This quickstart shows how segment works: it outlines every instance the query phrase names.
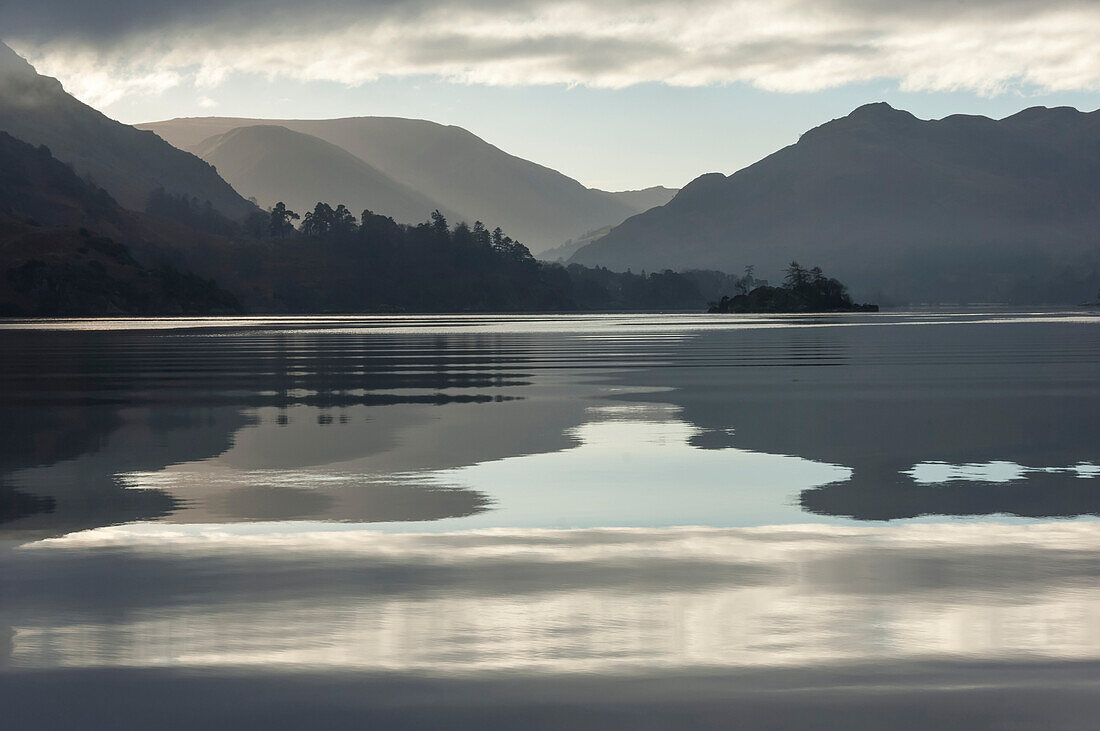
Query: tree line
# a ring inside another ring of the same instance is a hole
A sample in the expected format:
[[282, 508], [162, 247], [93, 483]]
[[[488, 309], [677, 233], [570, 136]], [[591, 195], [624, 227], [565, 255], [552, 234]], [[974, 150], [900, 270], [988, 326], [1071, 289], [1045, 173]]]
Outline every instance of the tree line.
[[[255, 211], [233, 232], [234, 246], [207, 246], [184, 254], [171, 263], [201, 271], [237, 294], [250, 310], [259, 312], [480, 311], [702, 310], [717, 282], [729, 283], [725, 275], [715, 272], [680, 274], [669, 271], [650, 274], [618, 273], [605, 269], [540, 262], [525, 246], [498, 227], [490, 228], [481, 222], [452, 224], [437, 210], [425, 221], [414, 225], [402, 224], [368, 209], [356, 216], [345, 206], [321, 202], [302, 214], [279, 202], [268, 211]], [[175, 201], [166, 194], [157, 194], [155, 210], [212, 233], [224, 233], [226, 222], [208, 216], [208, 209], [191, 201]]]
[[[613, 272], [605, 268], [539, 262], [524, 244], [480, 221], [451, 225], [440, 211], [434, 211], [428, 220], [410, 226], [366, 209], [356, 216], [345, 205], [320, 202], [302, 215], [280, 202], [267, 211], [256, 210], [243, 223], [232, 222], [198, 201], [155, 191], [147, 211], [180, 221], [192, 227], [236, 239], [236, 246], [204, 250], [202, 257], [172, 263], [192, 267], [216, 278], [254, 311], [309, 312], [440, 311], [702, 310], [708, 306], [717, 312], [843, 310], [852, 306], [843, 285], [814, 268], [806, 271], [794, 263], [782, 288], [768, 287], [767, 281], [755, 278], [751, 267], [740, 277], [712, 271]], [[712, 302], [720, 293], [732, 291], [737, 295]]]

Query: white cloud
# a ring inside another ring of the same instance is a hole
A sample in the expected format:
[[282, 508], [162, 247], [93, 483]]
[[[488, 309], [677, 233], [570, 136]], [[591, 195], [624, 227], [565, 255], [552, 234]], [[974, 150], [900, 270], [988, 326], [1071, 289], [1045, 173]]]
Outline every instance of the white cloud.
[[18, 44], [44, 72], [58, 76], [76, 95], [101, 103], [131, 92], [151, 93], [185, 81], [202, 88], [216, 88], [232, 72], [357, 85], [386, 76], [430, 75], [457, 82], [497, 85], [575, 84], [614, 88], [645, 82], [692, 86], [740, 82], [779, 92], [811, 91], [875, 79], [895, 80], [905, 90], [968, 90], [990, 95], [1016, 88], [1050, 91], [1100, 89], [1100, 5], [1069, 0], [1040, 3], [999, 0], [961, 4], [934, 1], [903, 6], [871, 0], [785, 0], [653, 0], [631, 3], [590, 0], [538, 0], [523, 4], [474, 3], [467, 0], [346, 6], [336, 0], [296, 14], [289, 9], [250, 15], [243, 0], [179, 19], [158, 17], [133, 24], [123, 33], [83, 35], [76, 29], [50, 39]]

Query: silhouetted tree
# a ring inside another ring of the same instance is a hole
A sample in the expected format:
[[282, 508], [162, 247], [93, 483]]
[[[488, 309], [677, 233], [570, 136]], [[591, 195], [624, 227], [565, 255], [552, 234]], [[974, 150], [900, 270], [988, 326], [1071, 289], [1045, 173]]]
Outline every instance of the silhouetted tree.
[[491, 247], [491, 235], [482, 222], [479, 220], [475, 222], [472, 231], [472, 235], [475, 241], [476, 245], [486, 248]]
[[300, 219], [300, 215], [293, 211], [288, 209], [284, 203], [279, 201], [271, 211], [270, 217], [269, 229], [272, 236], [282, 238], [294, 231], [294, 225], [292, 222]]
[[328, 203], [318, 202], [312, 212], [307, 212], [302, 219], [301, 232], [307, 236], [325, 236], [332, 232], [335, 225], [335, 212]]
[[357, 226], [355, 216], [348, 210], [344, 204], [339, 204], [333, 213], [332, 218], [331, 229], [332, 233], [339, 235], [345, 235], [354, 232]]
[[431, 220], [432, 226], [437, 235], [446, 235], [449, 233], [447, 220], [441, 212], [437, 209], [431, 213]]
[[784, 284], [788, 289], [797, 290], [806, 285], [809, 280], [809, 273], [799, 265], [797, 261], [792, 261], [787, 268], [784, 280]]

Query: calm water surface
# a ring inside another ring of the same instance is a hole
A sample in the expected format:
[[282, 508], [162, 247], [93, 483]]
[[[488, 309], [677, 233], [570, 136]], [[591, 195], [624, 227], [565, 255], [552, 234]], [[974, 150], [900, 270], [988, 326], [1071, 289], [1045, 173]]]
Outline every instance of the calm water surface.
[[209, 320], [0, 321], [0, 727], [10, 728], [383, 727], [731, 727], [822, 728], [1022, 727], [1093, 728], [1100, 692], [1100, 318], [1086, 313], [918, 312], [804, 317], [656, 315], [241, 318]]

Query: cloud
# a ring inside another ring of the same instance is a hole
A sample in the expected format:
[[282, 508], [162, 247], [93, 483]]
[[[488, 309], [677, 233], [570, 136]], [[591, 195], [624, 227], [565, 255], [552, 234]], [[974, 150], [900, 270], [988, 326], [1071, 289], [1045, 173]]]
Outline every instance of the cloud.
[[877, 79], [891, 79], [907, 90], [966, 90], [990, 95], [1013, 89], [1054, 91], [1100, 89], [1100, 3], [1069, 0], [1035, 3], [1012, 0], [946, 1], [898, 3], [875, 0], [529, 0], [522, 2], [450, 0], [291, 3], [287, 0], [212, 2], [81, 2], [66, 0], [20, 3], [2, 0], [0, 22], [17, 48], [79, 95], [97, 101], [136, 91], [155, 91], [174, 81], [214, 89], [232, 73], [358, 85], [386, 76], [428, 75], [456, 82], [497, 85], [572, 84], [617, 88], [645, 82], [693, 86], [740, 82], [779, 92], [811, 91]]

